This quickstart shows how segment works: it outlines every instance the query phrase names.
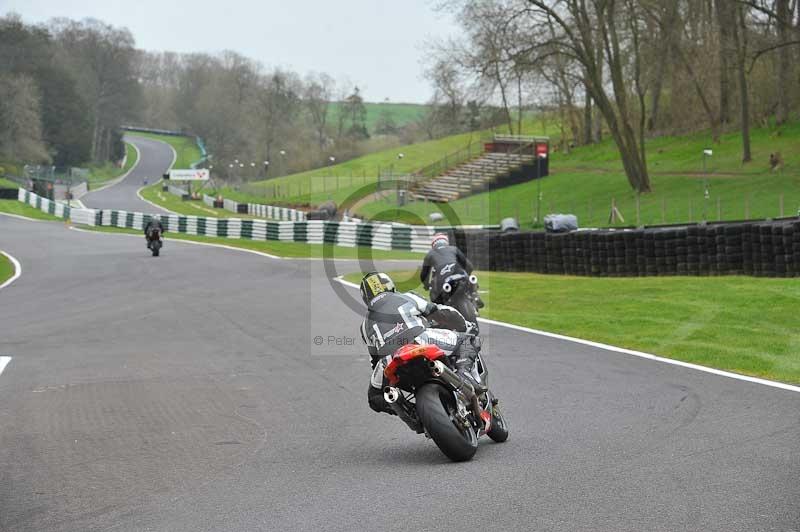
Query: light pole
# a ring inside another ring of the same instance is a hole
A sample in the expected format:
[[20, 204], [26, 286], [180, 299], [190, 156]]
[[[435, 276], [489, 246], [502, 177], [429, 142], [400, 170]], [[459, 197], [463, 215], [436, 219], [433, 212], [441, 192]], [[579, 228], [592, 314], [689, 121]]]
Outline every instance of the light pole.
[[286, 163], [285, 165], [286, 150], [282, 149], [280, 151], [279, 149], [280, 160], [280, 164], [279, 173], [283, 175], [287, 174], [286, 173]]
[[264, 168], [264, 176], [265, 178], [268, 177], [269, 164], [270, 164], [268, 160], [266, 160], [263, 162]]
[[708, 184], [707, 157], [713, 156], [713, 151], [710, 149], [703, 149], [703, 161], [704, 183], [703, 222], [707, 221], [707, 202], [710, 197]]
[[537, 201], [536, 222], [538, 225], [541, 221], [541, 212], [540, 214], [542, 195], [541, 190], [542, 168], [542, 163], [547, 157], [547, 153], [540, 153], [537, 158]]

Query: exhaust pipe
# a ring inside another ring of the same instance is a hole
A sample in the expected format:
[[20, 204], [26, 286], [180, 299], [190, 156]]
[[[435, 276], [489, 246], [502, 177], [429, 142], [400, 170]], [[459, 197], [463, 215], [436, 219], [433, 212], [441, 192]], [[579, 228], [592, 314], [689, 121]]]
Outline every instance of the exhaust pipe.
[[478, 280], [476, 276], [474, 274], [469, 276], [469, 282], [474, 285], [476, 285], [478, 284]]
[[447, 282], [445, 283], [444, 283], [442, 288], [445, 293], [450, 293], [452, 290], [452, 285], [451, 287], [450, 283]]
[[[480, 406], [477, 395], [472, 385], [464, 380], [462, 377], [446, 366], [441, 361], [438, 360], [429, 362], [432, 376], [439, 378], [456, 390], [462, 393], [469, 402], [471, 410], [479, 419], [483, 420], [482, 414], [483, 410]], [[488, 425], [483, 429], [488, 431]]]
[[384, 399], [387, 403], [391, 405], [397, 402], [400, 396], [399, 390], [395, 387], [387, 386], [384, 390]]

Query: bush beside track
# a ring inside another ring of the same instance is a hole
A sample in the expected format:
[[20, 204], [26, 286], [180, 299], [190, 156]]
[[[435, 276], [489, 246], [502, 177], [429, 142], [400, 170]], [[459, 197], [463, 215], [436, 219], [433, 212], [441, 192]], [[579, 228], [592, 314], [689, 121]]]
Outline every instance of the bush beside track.
[[[800, 305], [800, 285], [792, 279], [760, 279], [744, 277], [695, 278], [671, 277], [624, 279], [583, 278], [525, 273], [478, 272], [482, 294], [487, 306], [481, 311], [483, 317], [518, 325], [655, 354], [669, 358], [749, 375], [796, 384], [800, 382], [800, 331], [797, 327], [797, 309]], [[419, 294], [427, 295], [420, 285], [417, 271], [388, 272], [401, 290], [416, 290]], [[346, 280], [358, 283], [362, 274], [345, 275]], [[492, 357], [491, 344], [487, 341], [488, 356]]]

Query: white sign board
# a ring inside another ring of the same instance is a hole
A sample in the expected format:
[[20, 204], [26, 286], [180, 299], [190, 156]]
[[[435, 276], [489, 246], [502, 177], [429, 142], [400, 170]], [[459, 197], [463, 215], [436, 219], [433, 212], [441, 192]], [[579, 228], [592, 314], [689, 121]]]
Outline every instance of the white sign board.
[[209, 180], [209, 169], [183, 169], [173, 170], [175, 169], [169, 171], [170, 180], [183, 181], [205, 181]]

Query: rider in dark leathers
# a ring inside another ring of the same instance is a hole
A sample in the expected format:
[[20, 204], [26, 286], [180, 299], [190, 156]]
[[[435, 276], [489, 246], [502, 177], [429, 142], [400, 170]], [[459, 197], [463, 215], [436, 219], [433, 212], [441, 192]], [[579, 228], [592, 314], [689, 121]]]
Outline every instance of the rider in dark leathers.
[[420, 279], [424, 287], [430, 291], [430, 299], [435, 303], [442, 303], [443, 289], [444, 280], [450, 275], [458, 273], [462, 270], [468, 275], [472, 274], [473, 266], [469, 260], [459, 248], [450, 245], [447, 235], [440, 233], [433, 236], [432, 248], [427, 254], [423, 262], [420, 274]]
[[163, 236], [164, 232], [164, 228], [159, 215], [153, 215], [144, 227], [144, 232], [148, 246], [151, 239], [151, 235], [154, 230], [158, 229]]
[[[362, 298], [367, 306], [367, 314], [361, 326], [361, 334], [370, 354], [373, 372], [368, 392], [369, 405], [376, 412], [395, 413], [384, 400], [383, 389], [388, 384], [382, 372], [396, 350], [407, 343], [435, 344], [455, 360], [456, 371], [480, 392], [485, 391], [484, 387], [476, 381], [470, 372], [480, 349], [480, 339], [468, 332], [470, 326], [459, 312], [450, 307], [431, 303], [412, 292], [402, 294], [396, 292], [393, 281], [384, 273], [373, 272], [365, 275], [361, 283]], [[435, 323], [438, 328], [429, 327], [431, 322]]]

